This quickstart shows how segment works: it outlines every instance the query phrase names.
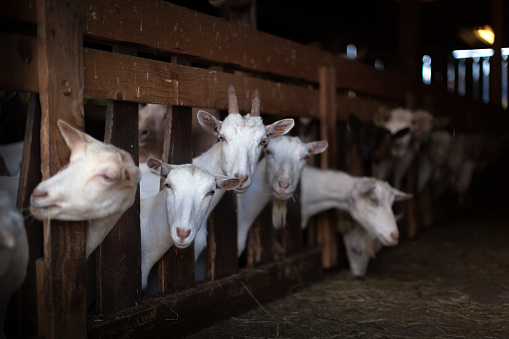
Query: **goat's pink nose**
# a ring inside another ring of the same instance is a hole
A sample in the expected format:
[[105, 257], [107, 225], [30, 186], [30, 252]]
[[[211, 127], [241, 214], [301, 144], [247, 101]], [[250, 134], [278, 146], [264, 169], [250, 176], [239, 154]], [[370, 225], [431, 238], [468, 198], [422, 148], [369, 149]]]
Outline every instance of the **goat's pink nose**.
[[48, 196], [48, 191], [36, 188], [33, 192], [32, 195], [33, 198], [43, 198]]
[[239, 179], [241, 183], [240, 182], [240, 187], [244, 186], [248, 180], [249, 178], [249, 176], [245, 174], [241, 173], [236, 173], [235, 172], [234, 177]]
[[183, 240], [190, 236], [191, 230], [189, 230], [185, 231], [185, 230], [179, 227], [177, 227], [176, 233], [177, 231], [177, 236], [182, 240]]
[[278, 183], [279, 187], [285, 189], [289, 188], [290, 186], [290, 182], [287, 180], [279, 180]]
[[397, 232], [392, 232], [390, 235], [393, 240], [398, 241], [399, 237], [399, 233]]

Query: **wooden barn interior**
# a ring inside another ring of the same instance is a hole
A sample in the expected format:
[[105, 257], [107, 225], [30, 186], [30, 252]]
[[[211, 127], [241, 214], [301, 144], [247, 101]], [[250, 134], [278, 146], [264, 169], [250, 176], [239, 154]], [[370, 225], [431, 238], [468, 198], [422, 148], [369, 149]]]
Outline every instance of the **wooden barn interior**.
[[[269, 316], [267, 303], [292, 297], [292, 293], [316, 287], [332, 275], [340, 273], [341, 288], [374, 282], [394, 249], [382, 248], [378, 265], [360, 282], [351, 278], [341, 228], [356, 223], [348, 213], [329, 210], [314, 216], [305, 229], [301, 228], [300, 186], [288, 204], [286, 225], [276, 233], [271, 225], [272, 204], [267, 205], [249, 231], [246, 252], [238, 259], [235, 194], [227, 192], [209, 219], [204, 279], [197, 281], [193, 245], [183, 249], [172, 247], [157, 263], [154, 271], [155, 293], [148, 295], [141, 290], [140, 195], [88, 259], [86, 255], [88, 221], [36, 220], [29, 209], [35, 187], [68, 166], [70, 152], [56, 124], [61, 119], [97, 139], [127, 151], [138, 165], [139, 109], [144, 104], [165, 104], [164, 141], [159, 159], [169, 164], [187, 164], [217, 141], [217, 136], [207, 137], [195, 119], [199, 108], [223, 120], [227, 115], [229, 85], [234, 84], [241, 113], [251, 112], [251, 95], [256, 87], [261, 97], [261, 116], [265, 124], [292, 117], [296, 125], [289, 134], [305, 140], [327, 140], [327, 151], [308, 160], [312, 167], [342, 171], [354, 176], [375, 176], [377, 164], [371, 157], [366, 165], [363, 153], [374, 153], [369, 133], [375, 126], [380, 127], [394, 109], [423, 110], [448, 122], [439, 128], [458, 140], [460, 135], [475, 136], [470, 156], [475, 163], [468, 190], [460, 193], [449, 183], [459, 179], [451, 174], [443, 190], [431, 183], [418, 191], [419, 161], [413, 160], [399, 188], [413, 198], [393, 204], [394, 215], [398, 215], [399, 246], [410, 246], [444, 223], [507, 206], [508, 173], [509, 27], [509, 4], [503, 0], [396, 0], [336, 2], [325, 1], [217, 0], [126, 0], [18, 0], [0, 5], [0, 146], [23, 142], [16, 188], [16, 208], [23, 214], [29, 249], [26, 277], [10, 298], [5, 317], [6, 338], [118, 338], [229, 337], [225, 332], [213, 334], [199, 331], [257, 308]], [[493, 270], [506, 272], [497, 288], [505, 293], [487, 312], [487, 317], [501, 319], [499, 332], [486, 333], [502, 338], [508, 334], [509, 287], [509, 252]], [[377, 322], [360, 319], [355, 330], [335, 334], [362, 337], [361, 326]], [[389, 331], [389, 325], [373, 328], [388, 337], [404, 334]], [[278, 326], [263, 337], [286, 337]], [[488, 232], [496, 239], [509, 239], [509, 233]], [[95, 300], [88, 304], [92, 290]], [[263, 321], [251, 323], [262, 328]], [[479, 335], [477, 327], [470, 337]]]

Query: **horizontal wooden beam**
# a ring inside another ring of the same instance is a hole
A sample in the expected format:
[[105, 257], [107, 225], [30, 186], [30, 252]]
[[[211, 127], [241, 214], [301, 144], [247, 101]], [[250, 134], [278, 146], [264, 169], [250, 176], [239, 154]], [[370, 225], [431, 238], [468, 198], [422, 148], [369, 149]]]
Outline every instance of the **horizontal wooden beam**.
[[178, 337], [207, 326], [213, 322], [236, 315], [258, 306], [258, 302], [263, 303], [285, 296], [295, 287], [320, 280], [323, 276], [321, 265], [321, 250], [317, 248], [312, 248], [284, 260], [258, 267], [254, 270], [245, 270], [231, 277], [216, 281], [207, 283], [166, 298], [157, 297], [144, 300], [142, 305], [121, 313], [108, 316], [88, 317], [88, 338], [104, 338], [163, 337], [167, 336]]

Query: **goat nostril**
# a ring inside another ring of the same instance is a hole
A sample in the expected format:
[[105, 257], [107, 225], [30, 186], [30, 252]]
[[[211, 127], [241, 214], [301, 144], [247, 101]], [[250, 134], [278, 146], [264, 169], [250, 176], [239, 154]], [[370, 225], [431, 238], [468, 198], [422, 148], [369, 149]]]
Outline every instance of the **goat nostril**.
[[398, 240], [399, 238], [399, 234], [395, 232], [393, 232], [390, 234], [393, 240]]
[[148, 130], [147, 129], [143, 129], [141, 132], [142, 135], [144, 135], [148, 134]]
[[36, 198], [43, 198], [48, 196], [48, 191], [45, 190], [35, 189], [32, 194], [33, 197]]
[[286, 189], [290, 187], [290, 183], [287, 181], [279, 181], [278, 183], [279, 187], [284, 188], [282, 189]]
[[246, 183], [247, 183], [247, 182], [249, 178], [249, 176], [244, 174], [238, 173], [234, 174], [234, 177], [240, 179], [241, 183], [241, 187], [242, 186]]
[[188, 230], [186, 231], [181, 228], [178, 227], [177, 230], [177, 236], [182, 240], [190, 236], [191, 230]]

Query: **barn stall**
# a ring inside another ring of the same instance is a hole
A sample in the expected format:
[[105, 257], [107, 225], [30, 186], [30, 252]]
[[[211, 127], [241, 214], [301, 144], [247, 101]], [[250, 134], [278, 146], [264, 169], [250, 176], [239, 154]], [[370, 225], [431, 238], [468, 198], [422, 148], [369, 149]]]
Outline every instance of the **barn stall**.
[[[2, 28], [1, 90], [30, 93], [27, 106], [23, 156], [17, 204], [20, 210], [27, 211], [30, 195], [36, 184], [54, 174], [68, 162], [69, 151], [61, 139], [56, 123], [59, 118], [87, 131], [104, 130], [104, 140], [130, 152], [134, 159], [138, 159], [138, 103], [168, 104], [163, 160], [169, 163], [189, 163], [192, 158], [192, 108], [200, 107], [223, 112], [227, 107], [227, 87], [235, 84], [241, 112], [249, 112], [251, 91], [256, 88], [260, 91], [262, 116], [266, 122], [287, 117], [307, 119], [311, 124], [300, 123], [291, 134], [304, 133], [305, 126], [314, 126], [314, 139], [329, 140], [329, 150], [319, 158], [319, 167], [348, 170], [351, 160], [347, 155], [348, 117], [351, 113], [364, 123], [371, 123], [376, 113], [396, 107], [427, 108], [437, 116], [446, 115], [454, 132], [487, 132], [502, 136], [506, 128], [504, 110], [496, 103], [504, 96], [493, 75], [490, 104], [448, 91], [444, 85], [423, 85], [411, 57], [417, 54], [411, 30], [405, 30], [403, 49], [410, 60], [402, 72], [382, 70], [339, 54], [266, 33], [214, 16], [166, 2], [139, 1], [126, 3], [104, 2], [63, 2], [42, 1], [20, 1], [1, 8], [0, 14], [6, 24]], [[324, 269], [341, 267], [344, 254], [336, 224], [349, 222], [346, 216], [328, 212], [315, 218], [307, 231], [300, 230], [299, 199], [291, 203], [287, 225], [281, 234], [282, 253], [272, 251], [270, 212], [263, 214], [250, 232], [246, 263], [240, 268], [237, 256], [235, 210], [231, 196], [226, 195], [209, 220], [207, 280], [196, 283], [193, 246], [181, 250], [171, 249], [158, 264], [158, 294], [144, 297], [141, 291], [139, 201], [125, 214], [95, 253], [95, 309], [87, 312], [85, 244], [87, 222], [37, 221], [27, 216], [25, 221], [30, 247], [30, 258], [25, 281], [11, 302], [6, 331], [11, 337], [132, 337], [185, 335], [215, 321], [285, 295], [302, 285], [322, 279]], [[407, 238], [414, 238], [424, 225], [430, 225], [460, 208], [454, 200], [430, 201], [430, 196], [415, 194], [416, 169], [414, 164], [405, 179], [404, 189], [414, 194], [414, 198], [395, 207], [406, 214], [400, 225]], [[415, 1], [403, 1], [402, 11], [406, 20], [416, 15]], [[105, 111], [98, 122], [90, 118], [94, 110]], [[433, 220], [421, 220], [435, 211]], [[493, 74], [497, 74], [497, 63], [492, 63]], [[503, 6], [497, 1], [492, 1], [492, 7]], [[494, 47], [503, 47], [498, 39]]]

